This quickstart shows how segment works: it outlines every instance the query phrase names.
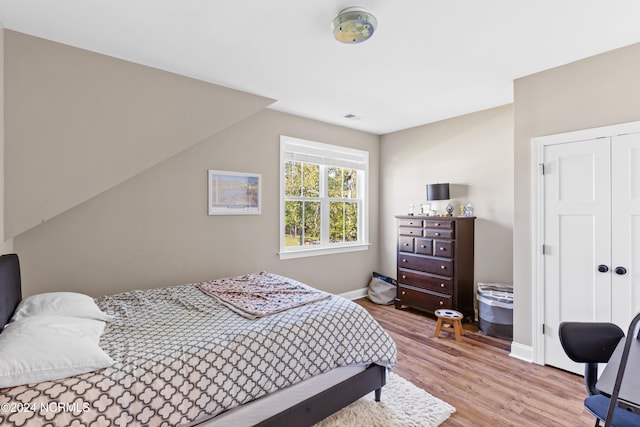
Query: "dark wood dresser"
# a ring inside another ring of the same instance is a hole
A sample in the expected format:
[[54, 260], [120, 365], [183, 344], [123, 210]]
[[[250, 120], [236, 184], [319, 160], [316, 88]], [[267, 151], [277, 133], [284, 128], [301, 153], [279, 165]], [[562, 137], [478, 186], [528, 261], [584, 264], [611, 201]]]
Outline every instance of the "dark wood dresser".
[[433, 313], [436, 309], [449, 308], [459, 311], [469, 320], [474, 320], [474, 225], [475, 217], [396, 216], [398, 225], [397, 276], [398, 286], [395, 307], [399, 309], [406, 305]]

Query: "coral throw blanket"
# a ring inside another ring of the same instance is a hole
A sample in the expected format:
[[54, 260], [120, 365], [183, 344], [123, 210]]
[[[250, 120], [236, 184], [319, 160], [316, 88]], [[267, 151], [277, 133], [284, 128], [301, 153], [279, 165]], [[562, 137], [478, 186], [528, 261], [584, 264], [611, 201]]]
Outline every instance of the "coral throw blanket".
[[198, 283], [197, 287], [205, 293], [217, 299], [226, 306], [240, 315], [251, 319], [255, 319], [314, 302], [330, 298], [330, 294], [285, 277], [265, 272], [262, 272]]

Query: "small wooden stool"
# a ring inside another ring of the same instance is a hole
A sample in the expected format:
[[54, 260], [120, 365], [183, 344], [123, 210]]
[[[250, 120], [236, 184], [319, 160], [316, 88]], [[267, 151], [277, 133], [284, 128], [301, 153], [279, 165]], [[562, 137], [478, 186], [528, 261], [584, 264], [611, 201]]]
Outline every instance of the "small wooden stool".
[[455, 333], [455, 338], [458, 343], [461, 339], [461, 335], [464, 335], [464, 331], [461, 322], [464, 316], [460, 312], [449, 309], [441, 309], [434, 311], [437, 318], [437, 322], [435, 332], [435, 337], [439, 337], [441, 331], [451, 332]]

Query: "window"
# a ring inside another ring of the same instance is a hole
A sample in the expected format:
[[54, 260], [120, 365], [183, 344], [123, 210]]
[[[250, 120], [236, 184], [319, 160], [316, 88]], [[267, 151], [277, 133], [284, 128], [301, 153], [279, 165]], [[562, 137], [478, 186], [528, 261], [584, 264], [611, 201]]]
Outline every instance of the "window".
[[367, 192], [368, 152], [364, 151], [288, 137], [281, 135], [280, 150], [280, 258], [287, 258], [368, 249], [368, 208], [366, 196]]

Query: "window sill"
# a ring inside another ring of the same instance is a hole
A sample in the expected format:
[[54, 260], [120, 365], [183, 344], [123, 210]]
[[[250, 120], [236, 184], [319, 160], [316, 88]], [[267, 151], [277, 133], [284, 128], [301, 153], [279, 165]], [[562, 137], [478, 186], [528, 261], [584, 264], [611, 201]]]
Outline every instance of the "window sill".
[[364, 244], [332, 247], [328, 248], [316, 248], [292, 250], [284, 252], [279, 252], [280, 259], [290, 259], [325, 255], [361, 251], [368, 250], [370, 244], [366, 243]]

